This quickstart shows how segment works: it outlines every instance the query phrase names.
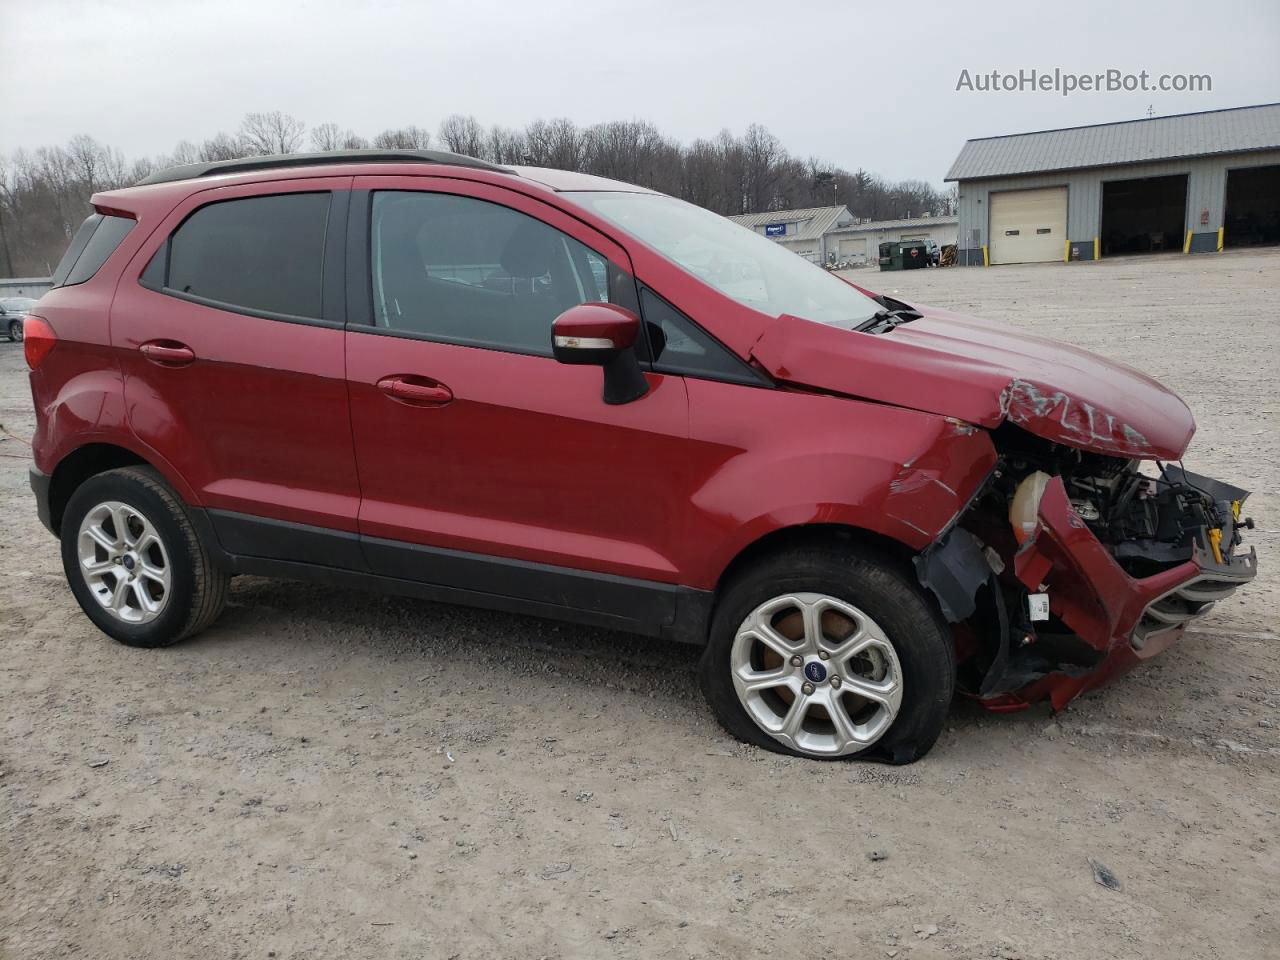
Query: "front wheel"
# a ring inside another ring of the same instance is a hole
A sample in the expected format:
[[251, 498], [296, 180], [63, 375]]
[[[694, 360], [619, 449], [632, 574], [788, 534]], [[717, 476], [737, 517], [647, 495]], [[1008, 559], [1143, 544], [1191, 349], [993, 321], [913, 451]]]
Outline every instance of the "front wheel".
[[8, 335], [10, 340], [14, 342], [23, 342], [23, 321], [20, 319], [11, 319], [8, 324]]
[[727, 587], [714, 615], [709, 642], [700, 664], [700, 685], [722, 725], [737, 738], [774, 751], [819, 759], [855, 758], [907, 764], [926, 754], [942, 730], [955, 685], [954, 650], [948, 631], [928, 598], [896, 566], [848, 548], [787, 550], [749, 568]]
[[64, 570], [73, 593], [86, 615], [99, 629], [125, 645], [150, 648], [170, 645], [209, 626], [224, 608], [230, 577], [216, 567], [180, 501], [154, 471], [143, 466], [106, 471], [87, 480], [73, 493], [64, 512], [60, 532]]

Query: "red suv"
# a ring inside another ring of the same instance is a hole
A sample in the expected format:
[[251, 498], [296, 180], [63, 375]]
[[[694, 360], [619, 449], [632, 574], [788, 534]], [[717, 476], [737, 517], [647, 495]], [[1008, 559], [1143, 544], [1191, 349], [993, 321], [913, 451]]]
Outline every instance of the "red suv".
[[862, 290], [717, 215], [652, 191], [573, 172], [494, 166], [458, 155], [392, 151], [247, 159], [170, 169], [133, 188], [101, 193], [24, 330], [37, 420], [33, 482], [43, 523], [59, 537], [68, 584], [99, 629], [130, 646], [167, 646], [213, 623], [236, 573], [307, 579], [576, 621], [703, 645], [700, 682], [723, 726], [746, 742], [806, 756], [910, 762], [932, 746], [956, 688], [1001, 711], [1048, 697], [1056, 707], [1170, 645], [1191, 621], [1256, 573], [1255, 553], [1241, 548], [1243, 490], [1174, 467], [1195, 427], [1182, 400], [1142, 374], [1070, 346]]

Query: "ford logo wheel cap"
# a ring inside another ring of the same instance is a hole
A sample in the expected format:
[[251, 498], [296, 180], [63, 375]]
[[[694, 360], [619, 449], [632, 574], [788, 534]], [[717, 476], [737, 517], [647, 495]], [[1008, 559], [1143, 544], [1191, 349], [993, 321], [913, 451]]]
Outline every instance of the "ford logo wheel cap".
[[808, 680], [815, 683], [819, 683], [823, 681], [827, 678], [827, 671], [824, 665], [817, 661], [811, 661], [804, 666], [804, 674]]

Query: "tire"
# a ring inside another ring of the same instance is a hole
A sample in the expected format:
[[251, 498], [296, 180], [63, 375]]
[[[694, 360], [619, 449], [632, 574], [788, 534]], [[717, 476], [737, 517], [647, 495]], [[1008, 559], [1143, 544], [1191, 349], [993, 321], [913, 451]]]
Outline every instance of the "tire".
[[22, 342], [24, 337], [23, 322], [20, 318], [8, 321], [8, 333], [9, 339], [13, 342]]
[[[740, 573], [725, 587], [713, 617], [709, 640], [698, 667], [701, 688], [720, 724], [737, 739], [772, 751], [817, 759], [858, 759], [904, 765], [926, 755], [942, 731], [954, 692], [956, 671], [953, 640], [938, 610], [904, 569], [851, 547], [787, 549], [765, 558]], [[821, 641], [811, 645], [800, 622], [820, 624]], [[775, 652], [780, 637], [792, 641], [790, 657]], [[795, 708], [803, 715], [803, 728], [786, 725]], [[745, 678], [773, 687], [747, 693]], [[763, 623], [773, 627], [771, 645], [761, 640]], [[842, 715], [828, 712], [827, 703], [843, 709]], [[813, 621], [805, 620], [805, 609], [817, 611]], [[881, 702], [857, 695], [866, 690]]]
[[[124, 645], [148, 648], [169, 646], [208, 627], [224, 609], [231, 576], [216, 566], [179, 499], [150, 467], [127, 467], [100, 473], [85, 481], [71, 496], [62, 518], [60, 537], [64, 571], [75, 598], [95, 626]], [[119, 526], [128, 531], [124, 540], [115, 535]]]

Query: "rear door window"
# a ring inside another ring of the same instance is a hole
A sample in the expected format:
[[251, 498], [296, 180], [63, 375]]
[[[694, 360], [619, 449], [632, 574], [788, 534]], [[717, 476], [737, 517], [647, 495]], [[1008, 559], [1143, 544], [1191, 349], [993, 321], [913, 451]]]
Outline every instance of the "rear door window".
[[328, 192], [259, 196], [220, 201], [199, 208], [181, 224], [142, 275], [143, 284], [162, 287], [165, 292], [234, 311], [258, 315], [311, 319], [322, 319], [323, 263], [331, 196]]

